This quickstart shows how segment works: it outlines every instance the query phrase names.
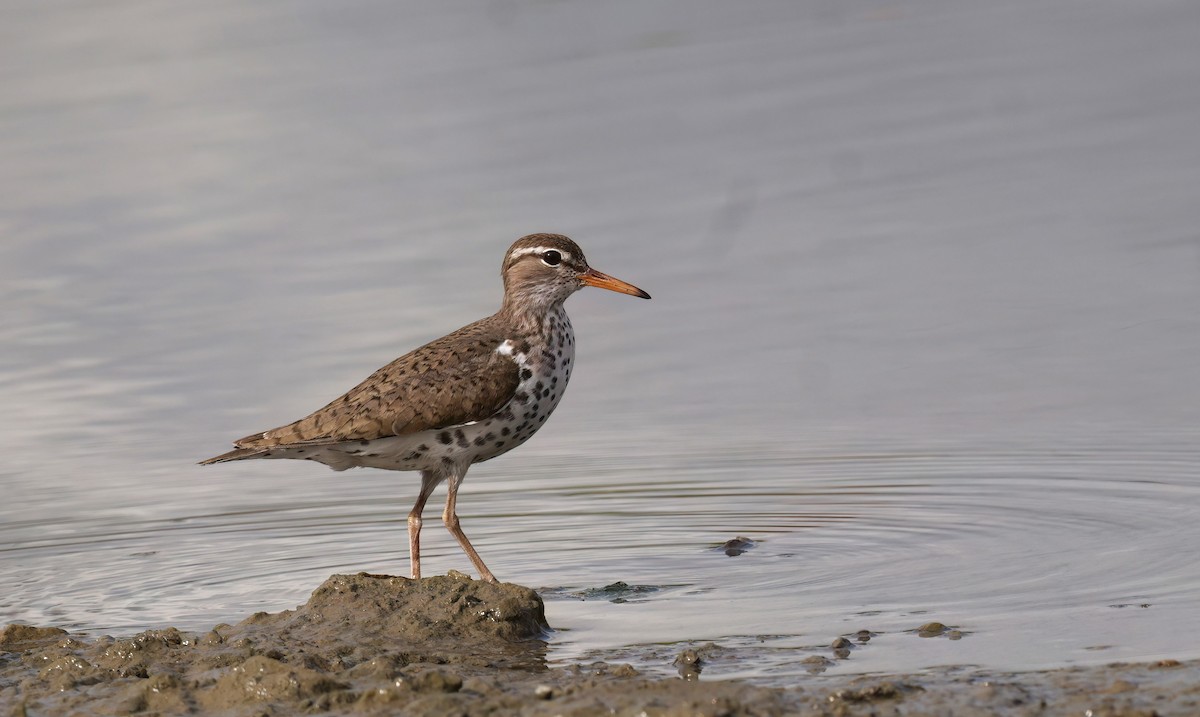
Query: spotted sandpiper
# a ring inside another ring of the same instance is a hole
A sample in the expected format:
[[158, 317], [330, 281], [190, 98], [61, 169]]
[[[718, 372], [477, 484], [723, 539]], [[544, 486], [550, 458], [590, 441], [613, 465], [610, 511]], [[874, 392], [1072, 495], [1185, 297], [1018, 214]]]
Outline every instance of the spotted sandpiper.
[[420, 578], [420, 534], [424, 506], [437, 485], [446, 480], [448, 494], [442, 521], [486, 581], [497, 582], [464, 533], [456, 513], [456, 494], [469, 467], [507, 452], [527, 441], [544, 423], [560, 401], [571, 373], [574, 354], [573, 328], [562, 304], [571, 294], [588, 285], [649, 299], [649, 294], [632, 285], [590, 268], [579, 245], [564, 235], [533, 234], [515, 241], [506, 253], [502, 267], [504, 298], [499, 311], [396, 359], [323, 408], [293, 423], [235, 440], [236, 449], [201, 462], [207, 464], [256, 458], [316, 460], [339, 472], [355, 466], [421, 472], [421, 489], [408, 518], [411, 577]]

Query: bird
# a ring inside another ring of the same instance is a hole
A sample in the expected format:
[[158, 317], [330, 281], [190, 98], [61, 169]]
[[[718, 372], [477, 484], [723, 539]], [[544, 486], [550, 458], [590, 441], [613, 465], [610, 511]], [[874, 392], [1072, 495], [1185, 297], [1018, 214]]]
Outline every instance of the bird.
[[358, 467], [420, 472], [421, 487], [407, 520], [411, 579], [421, 578], [420, 537], [424, 507], [438, 484], [448, 484], [443, 523], [486, 582], [498, 582], [462, 530], [456, 509], [457, 494], [470, 465], [497, 457], [528, 441], [543, 425], [562, 399], [574, 366], [575, 341], [572, 325], [563, 306], [566, 299], [588, 285], [650, 300], [649, 294], [633, 285], [591, 268], [578, 244], [561, 234], [535, 233], [516, 240], [506, 252], [501, 269], [504, 290], [502, 304], [495, 314], [470, 324], [395, 359], [322, 408], [290, 424], [252, 434], [234, 442], [235, 449], [200, 462], [204, 465], [251, 459], [295, 459], [317, 461], [337, 471]]

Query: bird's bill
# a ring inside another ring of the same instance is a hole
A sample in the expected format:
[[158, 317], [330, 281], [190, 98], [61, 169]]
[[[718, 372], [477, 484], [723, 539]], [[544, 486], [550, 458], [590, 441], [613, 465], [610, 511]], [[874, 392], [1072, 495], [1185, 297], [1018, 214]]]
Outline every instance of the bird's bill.
[[586, 285], [605, 289], [634, 296], [645, 299], [651, 298], [648, 293], [628, 283], [590, 268], [580, 276], [580, 280]]

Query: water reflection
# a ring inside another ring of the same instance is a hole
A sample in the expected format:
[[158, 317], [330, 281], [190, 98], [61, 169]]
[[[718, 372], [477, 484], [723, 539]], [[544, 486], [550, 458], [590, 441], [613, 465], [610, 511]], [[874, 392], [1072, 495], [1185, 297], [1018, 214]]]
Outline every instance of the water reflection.
[[[1198, 578], [1175, 557], [1200, 544], [1188, 531], [1200, 489], [1191, 468], [1200, 458], [1189, 446], [1162, 444], [1151, 453], [1112, 451], [1090, 462], [1073, 452], [954, 452], [876, 455], [780, 453], [721, 467], [721, 457], [694, 451], [678, 464], [668, 459], [651, 474], [665, 476], [659, 484], [620, 482], [636, 474], [618, 460], [592, 471], [563, 472], [555, 460], [529, 459], [520, 464], [530, 476], [479, 481], [463, 498], [464, 519], [496, 553], [499, 576], [539, 586], [558, 632], [549, 652], [558, 661], [601, 659], [600, 647], [708, 639], [736, 652], [723, 669], [777, 680], [793, 673], [771, 655], [797, 665], [790, 651], [825, 649], [849, 629], [883, 636], [840, 668], [871, 671], [906, 668], [914, 657], [903, 636], [938, 621], [971, 638], [951, 649], [919, 649], [927, 664], [1055, 664], [1080, 660], [1101, 634], [1116, 647], [1106, 661], [1179, 649], [1163, 622], [1184, 618]], [[164, 621], [193, 630], [258, 609], [277, 609], [301, 602], [323, 574], [361, 570], [403, 572], [406, 494], [390, 474], [318, 475], [299, 486], [320, 494], [261, 500], [254, 509], [190, 514], [172, 519], [106, 520], [79, 514], [47, 530], [30, 523], [8, 522], [3, 527], [5, 564], [24, 568], [4, 610], [17, 619], [97, 631], [127, 630]], [[1134, 640], [1113, 617], [1117, 604], [1152, 603], [1160, 634], [1142, 624]], [[466, 568], [451, 539], [438, 535], [427, 541], [434, 570]], [[713, 538], [731, 532], [756, 535], [756, 548], [733, 557], [712, 549]], [[633, 649], [626, 657], [653, 671], [655, 650]], [[1054, 650], [1041, 639], [1020, 643], [1032, 635], [1055, 635]], [[690, 480], [670, 480], [673, 470], [690, 474]]]

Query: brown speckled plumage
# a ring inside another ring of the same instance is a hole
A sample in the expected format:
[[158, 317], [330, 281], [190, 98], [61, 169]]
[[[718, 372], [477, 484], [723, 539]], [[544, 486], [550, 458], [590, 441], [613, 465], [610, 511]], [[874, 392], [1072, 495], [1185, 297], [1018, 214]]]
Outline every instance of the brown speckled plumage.
[[505, 288], [504, 301], [498, 312], [417, 349], [384, 366], [341, 397], [298, 421], [239, 439], [234, 450], [202, 462], [206, 464], [255, 458], [289, 458], [320, 461], [337, 470], [358, 466], [422, 471], [422, 488], [408, 522], [413, 578], [420, 577], [419, 538], [422, 508], [435, 487], [445, 479], [449, 487], [444, 522], [487, 581], [495, 580], [462, 532], [455, 511], [456, 491], [470, 465], [497, 456], [528, 440], [557, 406], [571, 373], [574, 351], [573, 329], [562, 305], [567, 297], [587, 284], [647, 298], [646, 292], [589, 268], [580, 248], [568, 237], [552, 234], [532, 234], [516, 241], [508, 250], [501, 270]]
[[278, 446], [314, 445], [385, 438], [452, 426], [482, 419], [495, 413], [511, 400], [519, 382], [519, 369], [511, 359], [496, 352], [496, 347], [505, 339], [503, 323], [497, 315], [471, 324], [399, 358], [378, 370], [347, 393], [306, 417], [287, 425], [247, 436], [234, 442], [239, 449], [256, 451]]

